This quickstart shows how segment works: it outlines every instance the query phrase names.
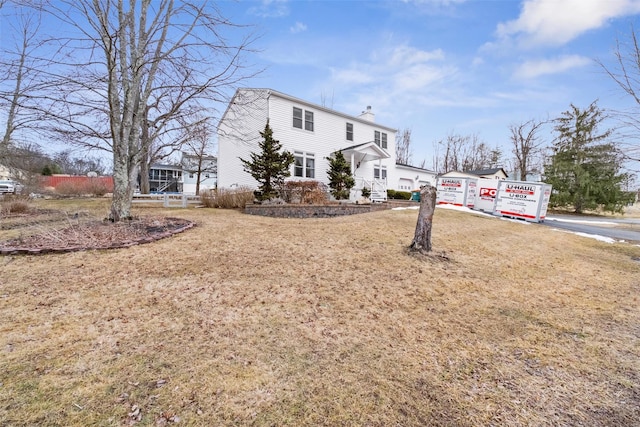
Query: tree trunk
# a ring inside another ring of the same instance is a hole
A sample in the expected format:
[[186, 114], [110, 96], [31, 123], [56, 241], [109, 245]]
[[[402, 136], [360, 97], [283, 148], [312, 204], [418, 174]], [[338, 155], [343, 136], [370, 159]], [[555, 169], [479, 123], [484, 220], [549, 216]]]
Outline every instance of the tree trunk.
[[422, 253], [430, 252], [432, 248], [431, 239], [432, 224], [436, 203], [436, 188], [431, 186], [424, 186], [420, 192], [421, 199], [419, 213], [414, 238], [410, 246], [410, 251], [424, 252]]
[[122, 161], [118, 162], [114, 161], [114, 169], [113, 171], [114, 185], [113, 195], [109, 219], [113, 222], [118, 222], [123, 220], [127, 220], [131, 218], [131, 207], [134, 188], [133, 184], [137, 177], [138, 169], [134, 163]]
[[139, 175], [140, 179], [140, 194], [150, 194], [150, 183], [149, 179], [150, 167], [149, 163], [146, 161], [145, 156], [143, 156], [140, 165], [140, 171]]
[[198, 158], [198, 162], [196, 180], [196, 185], [195, 194], [199, 196], [202, 172], [202, 168], [203, 158], [204, 153], [200, 151]]

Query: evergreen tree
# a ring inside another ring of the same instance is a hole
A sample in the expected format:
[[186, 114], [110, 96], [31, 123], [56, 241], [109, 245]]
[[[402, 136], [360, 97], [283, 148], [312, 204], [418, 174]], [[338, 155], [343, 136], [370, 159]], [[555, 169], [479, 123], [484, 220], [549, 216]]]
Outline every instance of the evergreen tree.
[[356, 184], [351, 172], [351, 166], [346, 160], [341, 151], [336, 151], [332, 157], [328, 158], [329, 164], [329, 169], [327, 173], [329, 180], [329, 186], [331, 189], [331, 194], [338, 200], [349, 198], [350, 189]]
[[627, 178], [626, 174], [620, 173], [621, 156], [614, 143], [607, 141], [611, 135], [611, 130], [599, 131], [598, 127], [606, 117], [594, 102], [586, 109], [582, 110], [572, 104], [571, 109], [562, 113], [561, 117], [557, 119], [555, 129], [558, 134], [553, 146], [553, 152], [549, 164], [545, 166], [545, 181], [553, 186], [551, 206], [572, 206], [577, 214], [585, 210], [601, 207], [612, 212], [621, 211], [629, 199], [629, 194], [622, 190], [621, 185]]
[[278, 140], [273, 139], [273, 131], [267, 121], [264, 131], [259, 133], [263, 139], [259, 144], [262, 153], [250, 153], [250, 160], [240, 159], [244, 166], [244, 170], [249, 173], [260, 185], [256, 195], [259, 200], [267, 200], [277, 196], [279, 188], [283, 185], [285, 178], [291, 176], [290, 167], [294, 160], [294, 155], [286, 150], [280, 153], [282, 146]]

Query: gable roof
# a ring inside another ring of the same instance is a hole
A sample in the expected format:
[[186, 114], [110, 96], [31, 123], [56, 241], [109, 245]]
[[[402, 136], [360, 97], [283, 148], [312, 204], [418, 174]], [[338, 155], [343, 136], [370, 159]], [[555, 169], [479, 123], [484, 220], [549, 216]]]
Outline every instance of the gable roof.
[[358, 162], [376, 160], [381, 159], [390, 158], [390, 155], [387, 151], [380, 147], [372, 141], [369, 142], [355, 145], [337, 150], [343, 152], [341, 153], [350, 155], [352, 153], [360, 155], [361, 157], [357, 159]]
[[280, 98], [288, 100], [297, 104], [307, 106], [316, 110], [327, 112], [334, 115], [339, 116], [351, 121], [354, 121], [392, 132], [397, 132], [397, 129], [364, 119], [365, 118], [350, 115], [298, 98], [272, 89], [264, 88], [238, 88], [227, 108], [222, 116], [221, 121], [224, 119], [231, 106], [235, 103], [235, 100], [241, 92], [253, 91], [259, 93], [267, 99], [271, 96], [276, 96]]
[[491, 169], [473, 170], [469, 171], [465, 171], [465, 173], [479, 176], [488, 175], [494, 175], [499, 172], [503, 172], [502, 173], [505, 177], [508, 176], [504, 169], [502, 168], [489, 168]]
[[434, 171], [423, 168], [405, 164], [399, 163], [396, 162], [396, 166], [399, 167], [413, 170], [421, 172], [425, 172], [431, 174], [438, 174]]

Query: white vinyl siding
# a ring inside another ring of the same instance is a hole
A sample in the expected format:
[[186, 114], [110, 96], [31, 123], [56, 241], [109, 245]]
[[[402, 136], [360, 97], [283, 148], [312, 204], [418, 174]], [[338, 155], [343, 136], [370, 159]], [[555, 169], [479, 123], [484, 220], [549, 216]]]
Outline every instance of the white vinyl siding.
[[[379, 132], [379, 146], [382, 146], [382, 133], [386, 133], [391, 141], [395, 140], [395, 132], [390, 128], [337, 112], [274, 92], [260, 89], [240, 89], [236, 95], [241, 98], [231, 105], [221, 121], [218, 130], [218, 187], [232, 189], [242, 186], [257, 187], [258, 183], [245, 171], [239, 158], [249, 159], [251, 154], [259, 151], [258, 143], [263, 139], [259, 133], [264, 130], [267, 118], [273, 131], [273, 137], [283, 145], [283, 149], [295, 154], [303, 153], [302, 164], [296, 175], [295, 165], [292, 166], [292, 176], [288, 179], [312, 179], [328, 184], [327, 172], [329, 168], [327, 159], [336, 151], [352, 146], [371, 142], [374, 131]], [[386, 167], [387, 180], [390, 186], [397, 184], [397, 176], [395, 170], [395, 148], [392, 143], [387, 150], [392, 158], [382, 159], [381, 164]], [[356, 176], [370, 180], [374, 174], [373, 167], [379, 165], [378, 161], [359, 163], [359, 158], [354, 158], [353, 162]], [[352, 125], [352, 140], [348, 139], [346, 122]], [[298, 125], [294, 126], [294, 108], [298, 110], [295, 114], [300, 120]], [[313, 131], [306, 129], [307, 119], [313, 127]], [[257, 99], [252, 102], [245, 101], [252, 96]], [[306, 112], [312, 113], [308, 118]], [[349, 155], [347, 161], [352, 161]]]

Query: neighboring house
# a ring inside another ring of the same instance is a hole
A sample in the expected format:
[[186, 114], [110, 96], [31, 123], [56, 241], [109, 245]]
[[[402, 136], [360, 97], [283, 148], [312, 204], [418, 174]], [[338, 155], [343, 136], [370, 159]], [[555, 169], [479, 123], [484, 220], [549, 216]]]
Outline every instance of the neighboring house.
[[152, 164], [149, 171], [149, 188], [151, 193], [181, 193], [183, 190], [183, 175], [182, 166], [178, 165], [172, 165]]
[[[150, 192], [155, 193], [174, 193], [195, 194], [196, 188], [199, 156], [182, 153], [180, 164], [176, 165], [152, 164], [149, 173], [149, 184]], [[200, 189], [208, 189], [215, 188], [217, 183], [217, 157], [206, 155], [202, 157], [200, 184]]]
[[182, 153], [181, 166], [182, 164], [183, 189], [183, 193], [195, 195], [198, 177], [198, 170], [200, 170], [200, 190], [213, 189], [217, 187], [217, 158], [214, 156], [199, 156]]
[[503, 168], [493, 168], [489, 169], [477, 170], [461, 172], [457, 171], [451, 171], [443, 174], [440, 176], [449, 177], [455, 177], [478, 178], [494, 179], [505, 180], [509, 177]]
[[[527, 173], [525, 181], [532, 182], [542, 182], [542, 174], [538, 172], [529, 172], [531, 173]], [[520, 181], [520, 175], [516, 171], [511, 173], [507, 179], [515, 181]]]
[[258, 152], [258, 144], [262, 139], [259, 133], [263, 131], [268, 120], [273, 132], [273, 137], [281, 143], [284, 149], [294, 153], [295, 161], [291, 168], [291, 180], [314, 180], [328, 184], [327, 172], [329, 167], [327, 157], [340, 150], [350, 164], [356, 183], [351, 192], [351, 200], [358, 198], [364, 186], [371, 189], [372, 199], [386, 200], [386, 189], [412, 191], [427, 183], [435, 185], [436, 172], [405, 165], [396, 165], [395, 145], [396, 129], [375, 123], [374, 114], [369, 106], [359, 116], [352, 116], [269, 89], [238, 89], [218, 126], [218, 187], [223, 188], [246, 186], [255, 188], [259, 185], [244, 169], [240, 159], [249, 159], [251, 153]]

